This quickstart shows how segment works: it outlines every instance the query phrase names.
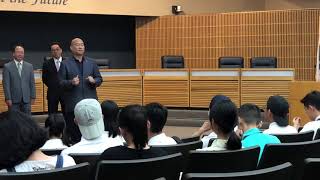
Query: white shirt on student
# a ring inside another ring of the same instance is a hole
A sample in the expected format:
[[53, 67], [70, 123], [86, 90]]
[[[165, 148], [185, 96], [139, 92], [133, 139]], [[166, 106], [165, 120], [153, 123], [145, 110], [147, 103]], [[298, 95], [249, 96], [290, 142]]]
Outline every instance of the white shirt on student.
[[157, 135], [152, 137], [152, 138], [149, 139], [148, 144], [149, 145], [172, 145], [177, 144], [175, 140], [172, 138], [165, 135], [165, 133], [161, 133]]
[[[50, 159], [46, 160], [28, 160], [23, 162], [18, 165], [17, 164], [14, 168], [16, 172], [31, 172], [47, 170], [51, 170], [55, 169], [57, 161], [57, 156], [52, 156]], [[76, 165], [76, 164], [73, 158], [65, 155], [64, 157], [63, 155], [63, 167], [67, 167], [71, 166]], [[6, 168], [0, 171], [1, 172], [7, 172]]]
[[208, 146], [210, 139], [216, 139], [217, 137], [217, 135], [213, 132], [212, 132], [208, 135], [203, 137], [201, 140], [203, 143], [202, 149], [203, 148], [209, 147]]
[[110, 147], [121, 146], [123, 145], [123, 141], [121, 137], [122, 136], [117, 136], [114, 138], [108, 136], [109, 133], [108, 132], [104, 132], [101, 136], [95, 139], [91, 140], [86, 140], [86, 139], [82, 137], [80, 142], [66, 149], [61, 152], [62, 155], [67, 155], [73, 153], [78, 153], [76, 154], [83, 153], [96, 153], [100, 154]]
[[197, 149], [197, 151], [218, 151], [227, 150], [227, 140], [221, 139], [215, 139], [210, 147], [203, 148], [201, 149]]
[[312, 131], [310, 130], [314, 131], [314, 135], [313, 139], [315, 136], [317, 131], [320, 127], [320, 114], [319, 117], [318, 115], [314, 121], [309, 122], [303, 126], [303, 129], [299, 132], [303, 133], [302, 132]]
[[53, 139], [51, 139], [47, 140], [45, 144], [39, 149], [44, 150], [50, 150], [59, 149], [63, 149], [67, 148], [67, 146], [63, 144], [62, 140], [57, 138]]
[[270, 122], [269, 128], [266, 130], [262, 132], [265, 134], [294, 134], [298, 133], [297, 129], [292, 126], [288, 125], [284, 127], [279, 126], [276, 122], [272, 122], [271, 124]]

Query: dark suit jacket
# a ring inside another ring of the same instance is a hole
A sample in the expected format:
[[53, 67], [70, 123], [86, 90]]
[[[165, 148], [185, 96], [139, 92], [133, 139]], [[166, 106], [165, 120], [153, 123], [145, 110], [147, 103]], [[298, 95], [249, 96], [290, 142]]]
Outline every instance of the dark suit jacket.
[[[96, 89], [96, 87], [100, 86], [103, 81], [97, 65], [94, 61], [87, 57], [84, 58], [83, 63], [83, 77], [80, 76], [80, 72], [76, 60], [72, 57], [68, 59], [63, 61], [62, 62], [59, 70], [60, 86], [63, 90], [63, 95], [65, 106], [65, 112], [73, 112], [76, 104], [83, 99], [90, 98], [98, 99]], [[79, 76], [80, 83], [77, 87], [72, 84], [72, 79], [77, 76], [78, 74]], [[88, 76], [92, 76], [95, 80], [97, 82], [93, 85], [86, 79]]]
[[5, 96], [5, 100], [11, 100], [13, 104], [14, 103], [19, 103], [23, 102], [26, 103], [30, 103], [31, 99], [35, 99], [36, 97], [35, 79], [34, 76], [33, 65], [25, 61], [23, 61], [22, 67], [21, 78], [18, 72], [18, 69], [16, 65], [14, 60], [12, 60], [4, 65], [3, 72], [3, 80], [2, 78], [4, 92]]
[[[47, 96], [47, 97], [52, 96], [60, 96], [60, 95], [62, 92], [62, 90], [59, 85], [59, 76], [56, 68], [54, 59], [52, 58], [49, 59], [44, 61], [42, 71], [42, 80], [47, 87], [48, 87]], [[61, 59], [64, 60], [64, 58]]]

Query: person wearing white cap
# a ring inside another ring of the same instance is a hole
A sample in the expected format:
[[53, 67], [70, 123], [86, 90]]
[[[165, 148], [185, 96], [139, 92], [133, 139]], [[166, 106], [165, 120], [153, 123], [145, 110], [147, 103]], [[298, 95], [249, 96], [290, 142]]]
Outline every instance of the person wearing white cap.
[[78, 124], [82, 137], [80, 142], [66, 149], [60, 153], [64, 155], [74, 153], [102, 153], [106, 149], [110, 147], [123, 145], [123, 143], [116, 140], [116, 139], [108, 137], [108, 135], [105, 131], [104, 122], [101, 107], [99, 102], [95, 99], [85, 99], [77, 103], [74, 110], [75, 118], [75, 123]]

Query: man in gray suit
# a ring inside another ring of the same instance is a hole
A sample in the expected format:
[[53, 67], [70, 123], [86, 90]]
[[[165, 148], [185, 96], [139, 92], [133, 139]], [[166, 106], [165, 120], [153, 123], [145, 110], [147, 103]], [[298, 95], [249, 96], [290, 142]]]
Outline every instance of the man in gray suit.
[[31, 104], [33, 105], [35, 101], [36, 97], [35, 82], [33, 68], [32, 64], [24, 61], [24, 47], [21, 45], [15, 45], [12, 50], [13, 56], [13, 60], [5, 64], [3, 70], [3, 76], [2, 80], [5, 97], [5, 101], [8, 107], [8, 109], [12, 109], [19, 110], [26, 113], [31, 115]]

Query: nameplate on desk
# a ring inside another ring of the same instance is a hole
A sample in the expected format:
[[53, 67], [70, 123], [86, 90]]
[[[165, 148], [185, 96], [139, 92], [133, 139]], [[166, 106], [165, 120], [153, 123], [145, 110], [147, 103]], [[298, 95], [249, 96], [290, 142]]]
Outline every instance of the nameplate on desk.
[[180, 71], [148, 71], [144, 73], [144, 76], [188, 76], [188, 72]]
[[215, 77], [215, 76], [218, 77], [232, 77], [239, 76], [239, 72], [237, 71], [192, 71], [191, 74], [191, 76], [207, 76], [212, 77], [210, 76]]
[[243, 73], [242, 71], [242, 76], [251, 77], [256, 77], [254, 76], [259, 77], [294, 77], [294, 71], [244, 71]]
[[131, 72], [101, 72], [101, 76], [106, 77], [119, 77], [134, 76], [141, 76], [141, 73], [138, 71], [133, 71]]

